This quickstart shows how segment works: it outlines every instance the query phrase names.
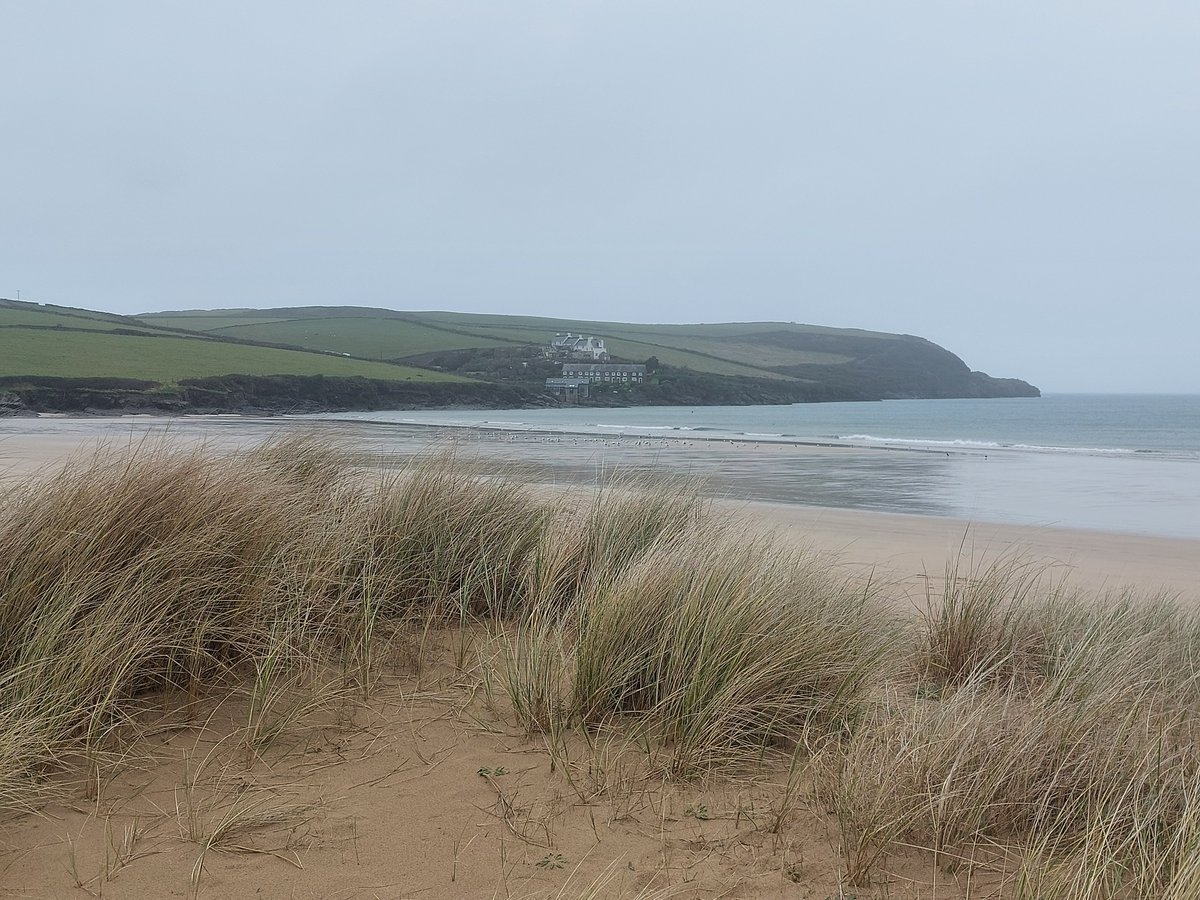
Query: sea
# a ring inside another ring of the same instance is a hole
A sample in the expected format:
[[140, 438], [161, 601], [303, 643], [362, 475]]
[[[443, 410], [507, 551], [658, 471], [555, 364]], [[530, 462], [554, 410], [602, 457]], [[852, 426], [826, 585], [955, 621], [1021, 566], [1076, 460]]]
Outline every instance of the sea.
[[368, 412], [334, 414], [312, 418], [370, 426], [371, 444], [387, 446], [389, 432], [410, 441], [412, 434], [424, 432], [466, 448], [486, 446], [488, 455], [534, 466], [555, 479], [599, 478], [620, 470], [699, 477], [710, 492], [727, 497], [1008, 523], [1200, 539], [1200, 395], [1050, 395], [1037, 398], [970, 400], [916, 400], [771, 406], [586, 408]]

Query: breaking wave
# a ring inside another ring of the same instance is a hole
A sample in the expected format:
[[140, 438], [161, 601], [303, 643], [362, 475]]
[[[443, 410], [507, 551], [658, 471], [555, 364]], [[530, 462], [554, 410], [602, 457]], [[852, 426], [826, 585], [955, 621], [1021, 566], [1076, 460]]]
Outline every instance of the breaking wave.
[[885, 437], [867, 434], [851, 434], [847, 435], [835, 435], [833, 439], [853, 444], [876, 445], [884, 444], [896, 446], [950, 448], [977, 450], [1013, 450], [1058, 453], [1111, 454], [1153, 453], [1159, 451], [1113, 448], [1075, 447], [1002, 442], [970, 439], [952, 439], [946, 440], [903, 437]]

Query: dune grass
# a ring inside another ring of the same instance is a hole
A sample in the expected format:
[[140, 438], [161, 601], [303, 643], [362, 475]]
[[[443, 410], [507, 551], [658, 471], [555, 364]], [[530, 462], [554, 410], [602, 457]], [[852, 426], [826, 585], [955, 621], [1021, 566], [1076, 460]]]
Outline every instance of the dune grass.
[[669, 769], [676, 775], [696, 774], [816, 728], [845, 729], [856, 717], [888, 639], [886, 618], [863, 592], [818, 570], [814, 562], [767, 541], [740, 546], [721, 530], [703, 529], [672, 545], [653, 549], [607, 584], [600, 585], [581, 602], [576, 621], [574, 700], [581, 720], [596, 725], [626, 713], [645, 713], [660, 726], [659, 736], [669, 749]]
[[624, 731], [637, 735], [667, 779], [743, 772], [770, 758], [790, 768], [781, 811], [806, 803], [826, 813], [850, 884], [871, 886], [898, 848], [924, 848], [945, 871], [985, 862], [1006, 872], [1000, 896], [1073, 900], [1196, 896], [1200, 885], [1200, 616], [1166, 596], [1072, 594], [1036, 564], [1011, 556], [982, 567], [952, 565], [921, 617], [903, 617], [872, 588], [846, 578], [822, 560], [766, 537], [749, 540], [711, 518], [694, 489], [619, 482], [591, 494], [554, 495], [487, 474], [447, 454], [376, 469], [316, 441], [301, 437], [230, 455], [145, 447], [130, 454], [98, 454], [0, 495], [0, 810], [12, 814], [35, 808], [55, 772], [80, 760], [97, 771], [137, 742], [139, 716], [150, 706], [188, 708], [206, 694], [237, 689], [246, 699], [244, 744], [250, 757], [329, 691], [369, 697], [390, 642], [400, 637], [416, 645], [433, 624], [491, 632], [497, 651], [480, 655], [483, 682], [503, 686], [501, 712], [554, 747]]
[[826, 748], [819, 795], [838, 819], [851, 882], [864, 885], [890, 844], [925, 847], [953, 862], [965, 860], [980, 846], [1005, 847], [1021, 855], [1014, 896], [1025, 898], [1103, 898], [1189, 896], [1196, 883], [1196, 787], [1200, 773], [1200, 710], [1196, 667], [1200, 617], [1164, 597], [1115, 596], [1088, 598], [1064, 592], [1011, 556], [969, 576], [952, 569], [943, 596], [925, 617], [914, 650], [916, 679], [892, 684], [853, 735]]

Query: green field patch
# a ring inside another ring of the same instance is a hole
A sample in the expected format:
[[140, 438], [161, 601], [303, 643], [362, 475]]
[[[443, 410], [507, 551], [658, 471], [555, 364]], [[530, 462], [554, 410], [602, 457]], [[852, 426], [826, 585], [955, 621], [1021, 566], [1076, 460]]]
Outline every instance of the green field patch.
[[665, 339], [675, 348], [692, 351], [754, 366], [773, 367], [805, 364], [826, 365], [838, 365], [852, 361], [854, 357], [848, 355], [821, 351], [792, 349], [741, 339], [707, 340], [677, 336]]
[[[69, 319], [63, 316], [33, 310], [29, 311], [4, 307], [0, 307], [0, 327], [19, 325], [78, 327], [86, 327], [87, 323], [81, 319]], [[108, 327], [117, 327], [115, 324]]]
[[512, 343], [506, 340], [460, 334], [397, 318], [368, 318], [355, 316], [338, 318], [297, 319], [267, 323], [255, 323], [223, 327], [212, 331], [215, 335], [299, 346], [315, 350], [339, 352], [370, 359], [391, 359], [438, 351], [505, 345]]
[[89, 316], [64, 314], [50, 310], [30, 309], [0, 306], [0, 327], [29, 325], [36, 326], [88, 329], [100, 331], [106, 331], [118, 328], [138, 327], [139, 323], [129, 320], [96, 318]]
[[643, 360], [655, 356], [662, 364], [713, 374], [789, 380], [786, 376], [725, 359], [708, 356], [677, 347], [618, 337], [605, 337], [606, 346], [613, 355], [626, 359]]
[[810, 335], [853, 337], [870, 337], [884, 339], [898, 339], [901, 335], [857, 329], [849, 329], [784, 322], [747, 322], [743, 323], [726, 323], [677, 325], [671, 324], [653, 325], [613, 323], [613, 327], [625, 333], [650, 335], [659, 338], [670, 337], [724, 338], [749, 336], [766, 332], [779, 332]]
[[464, 381], [458, 377], [424, 370], [322, 354], [242, 345], [199, 339], [118, 335], [101, 332], [48, 331], [25, 328], [0, 328], [0, 375], [41, 375], [67, 377], [111, 377], [138, 378], [171, 385], [184, 378], [234, 374], [259, 375], [302, 375], [361, 376], [385, 380]]
[[229, 327], [280, 322], [285, 320], [270, 317], [200, 316], [163, 316], [143, 317], [138, 320], [159, 327], [204, 332], [212, 332]]

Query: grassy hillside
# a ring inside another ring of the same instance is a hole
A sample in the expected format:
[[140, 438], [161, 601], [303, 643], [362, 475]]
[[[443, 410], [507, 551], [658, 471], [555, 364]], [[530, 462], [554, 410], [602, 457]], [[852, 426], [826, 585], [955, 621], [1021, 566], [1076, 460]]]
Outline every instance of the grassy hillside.
[[[403, 359], [444, 351], [547, 343], [557, 331], [585, 332], [603, 336], [611, 352], [617, 357], [640, 361], [654, 355], [665, 364], [715, 374], [786, 379], [790, 376], [763, 369], [751, 352], [724, 351], [717, 339], [725, 326], [646, 326], [526, 317], [379, 310], [313, 307], [276, 310], [277, 318], [269, 319], [270, 310], [225, 310], [151, 314], [140, 317], [144, 322], [173, 327], [193, 329], [215, 335], [293, 345], [318, 350], [330, 350], [368, 359]], [[779, 361], [779, 365], [818, 361], [816, 357], [795, 353]], [[709, 342], [693, 337], [692, 328], [716, 328]]]
[[105, 331], [109, 330], [137, 328], [142, 330], [157, 331], [164, 329], [119, 316], [82, 310], [53, 307], [38, 307], [32, 304], [22, 304], [0, 300], [0, 327], [17, 327], [22, 326], [95, 330]]
[[265, 375], [308, 375], [359, 376], [390, 380], [463, 380], [452, 376], [420, 369], [285, 350], [167, 337], [148, 337], [92, 332], [22, 331], [15, 329], [0, 329], [0, 363], [6, 375], [51, 375], [63, 377], [125, 377], [172, 384], [184, 378], [234, 374]]
[[[686, 354], [692, 367], [698, 371], [718, 372], [717, 361], [723, 361], [761, 372], [779, 366], [810, 364], [838, 364], [852, 361], [858, 354], [829, 350], [840, 341], [890, 342], [903, 339], [900, 335], [779, 322], [758, 322], [680, 325], [616, 323], [582, 320], [477, 315], [439, 312], [422, 314], [428, 321], [477, 333], [497, 334], [520, 340], [551, 332], [566, 331], [604, 336], [614, 355], [636, 358], [652, 355], [669, 364], [687, 364], [671, 362], [662, 352]], [[746, 370], [727, 374], [749, 374]]]
[[951, 352], [920, 337], [779, 322], [665, 325], [443, 312], [408, 312], [350, 307], [318, 307], [265, 310], [238, 309], [153, 313], [134, 318], [86, 310], [0, 300], [0, 412], [156, 409], [172, 413], [200, 409], [311, 411], [349, 409], [540, 405], [557, 402], [545, 393], [544, 378], [559, 373], [559, 365], [539, 352], [559, 331], [602, 336], [616, 361], [658, 361], [645, 385], [599, 388], [589, 402], [601, 405], [673, 404], [748, 404], [915, 398], [1036, 396], [1037, 390], [1021, 381], [996, 379], [972, 370]]
[[188, 378], [236, 374], [253, 375], [301, 375], [356, 376], [387, 380], [453, 381], [463, 380], [449, 374], [333, 355], [236, 343], [204, 336], [182, 334], [164, 326], [101, 313], [0, 301], [0, 377], [43, 376], [74, 378], [130, 377], [170, 386]]
[[[740, 402], [796, 402], [800, 401], [1013, 396], [1036, 396], [1037, 390], [1024, 383], [974, 372], [952, 352], [917, 336], [779, 322], [670, 325], [444, 312], [407, 312], [349, 307], [311, 307], [270, 310], [223, 310], [155, 313], [140, 318], [149, 323], [202, 330], [206, 333], [347, 353], [357, 357], [408, 362], [449, 371], [498, 373], [506, 366], [511, 372], [517, 359], [536, 360], [536, 354], [519, 355], [522, 348], [547, 344], [557, 332], [602, 336], [611, 354], [618, 360], [639, 362], [653, 357], [672, 372], [675, 383], [662, 402], [694, 402], [708, 395], [708, 402], [730, 402], [712, 378], [741, 379], [747, 397], [757, 392], [773, 398]], [[677, 390], [679, 378], [709, 379]], [[532, 374], [536, 363], [528, 361], [527, 370]]]
[[[671, 325], [632, 324], [588, 320], [443, 312], [406, 312], [348, 307], [308, 307], [273, 310], [222, 310], [153, 313], [139, 317], [146, 322], [222, 335], [349, 353], [363, 358], [396, 359], [448, 350], [546, 343], [557, 332], [585, 333], [604, 337], [613, 356], [638, 361], [654, 356], [666, 364], [714, 374], [790, 379], [778, 367], [801, 365], [838, 365], [858, 359], [868, 347], [905, 339], [902, 335], [778, 322]], [[860, 345], [854, 351], [842, 345], [849, 341]]]

